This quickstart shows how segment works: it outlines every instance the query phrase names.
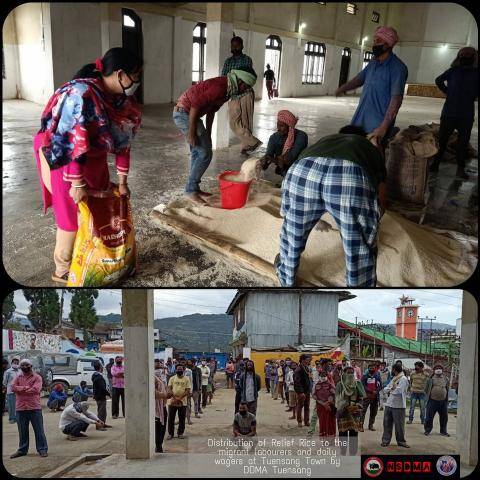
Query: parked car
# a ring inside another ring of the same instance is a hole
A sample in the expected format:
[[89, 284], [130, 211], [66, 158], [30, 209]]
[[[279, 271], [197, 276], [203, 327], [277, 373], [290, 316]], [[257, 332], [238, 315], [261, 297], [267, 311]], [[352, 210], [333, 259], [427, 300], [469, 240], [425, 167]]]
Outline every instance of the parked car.
[[[80, 381], [85, 381], [90, 389], [93, 386], [91, 378], [94, 371], [93, 365], [95, 361], [99, 361], [103, 364], [103, 358], [90, 355], [80, 356], [75, 354], [65, 353], [44, 354], [45, 358], [45, 363], [53, 370], [53, 380], [51, 386], [52, 390], [57, 384], [61, 384], [67, 393], [71, 390], [80, 385]], [[106, 382], [107, 380], [106, 371], [103, 372]]]
[[31, 359], [33, 371], [39, 374], [42, 378], [42, 389], [49, 392], [52, 386], [53, 378], [53, 371], [51, 367], [45, 361], [44, 354], [39, 350], [27, 350], [23, 351], [18, 350], [12, 351], [4, 352], [3, 356], [7, 358], [10, 364], [13, 358], [17, 358], [20, 360], [24, 358]]

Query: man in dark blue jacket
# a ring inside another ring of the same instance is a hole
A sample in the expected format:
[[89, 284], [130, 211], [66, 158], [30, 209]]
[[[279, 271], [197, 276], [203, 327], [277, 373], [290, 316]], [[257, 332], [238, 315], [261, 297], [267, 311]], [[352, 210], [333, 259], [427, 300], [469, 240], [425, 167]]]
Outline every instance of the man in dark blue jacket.
[[111, 426], [106, 424], [107, 412], [107, 401], [106, 397], [111, 396], [109, 391], [107, 387], [105, 379], [102, 373], [103, 369], [101, 362], [95, 361], [93, 365], [95, 370], [92, 376], [93, 392], [93, 397], [97, 404], [97, 415], [100, 420], [105, 424], [104, 427], [98, 427], [96, 428], [102, 430], [105, 428], [112, 428]]
[[449, 69], [436, 78], [435, 82], [437, 86], [447, 96], [442, 110], [439, 137], [439, 150], [435, 159], [430, 168], [431, 172], [437, 172], [441, 161], [447, 147], [448, 141], [455, 129], [458, 133], [458, 138], [456, 150], [457, 171], [456, 176], [464, 179], [468, 179], [465, 169], [465, 160], [475, 116], [475, 101], [478, 97], [478, 51], [472, 47], [465, 47], [459, 50], [456, 58]]

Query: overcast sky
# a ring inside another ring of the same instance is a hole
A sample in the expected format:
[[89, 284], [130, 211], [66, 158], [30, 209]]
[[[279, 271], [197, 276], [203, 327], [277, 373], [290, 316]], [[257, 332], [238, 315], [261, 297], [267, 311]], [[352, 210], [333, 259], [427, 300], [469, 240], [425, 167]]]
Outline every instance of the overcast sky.
[[[414, 298], [419, 306], [419, 317], [436, 317], [436, 321], [455, 325], [456, 319], [461, 317], [461, 306], [462, 290], [437, 290], [393, 289], [359, 290], [353, 289], [348, 291], [358, 296], [354, 299], [341, 302], [339, 306], [339, 317], [348, 321], [355, 321], [355, 315], [361, 321], [372, 320], [377, 323], [395, 323], [395, 307], [399, 305], [399, 298], [404, 294]], [[156, 289], [155, 294], [155, 318], [173, 317], [186, 315], [194, 313], [225, 313], [226, 309], [235, 295], [236, 290], [222, 289]], [[97, 313], [101, 315], [111, 313], [120, 313], [121, 290], [100, 290], [99, 297], [96, 302]], [[15, 291], [15, 301], [18, 312], [28, 313], [28, 306], [21, 291]], [[64, 319], [68, 316], [70, 305], [70, 296], [67, 292], [65, 299]]]

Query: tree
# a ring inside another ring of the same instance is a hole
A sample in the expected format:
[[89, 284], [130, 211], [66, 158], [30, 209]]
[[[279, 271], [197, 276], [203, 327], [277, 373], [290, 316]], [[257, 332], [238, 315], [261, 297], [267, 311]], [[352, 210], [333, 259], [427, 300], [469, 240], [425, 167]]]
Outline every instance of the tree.
[[83, 330], [85, 344], [88, 340], [89, 335], [87, 330], [93, 329], [98, 321], [98, 318], [95, 307], [95, 299], [98, 298], [98, 290], [94, 289], [76, 289], [73, 293], [71, 300], [69, 318], [75, 327]]
[[12, 319], [14, 311], [15, 313], [16, 306], [14, 302], [14, 292], [9, 293], [4, 299], [2, 307], [2, 318], [4, 329], [6, 325], [6, 324], [10, 322]]
[[29, 312], [27, 316], [35, 330], [42, 331], [46, 333], [51, 331], [57, 324], [60, 310], [59, 296], [56, 290], [52, 289], [23, 289], [23, 293], [26, 300], [30, 303]]

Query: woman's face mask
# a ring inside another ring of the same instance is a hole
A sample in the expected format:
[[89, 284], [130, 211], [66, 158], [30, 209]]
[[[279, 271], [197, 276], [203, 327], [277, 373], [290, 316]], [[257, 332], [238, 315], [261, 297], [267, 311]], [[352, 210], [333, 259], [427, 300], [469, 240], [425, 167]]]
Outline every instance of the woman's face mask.
[[325, 382], [327, 381], [327, 377], [323, 376], [321, 376], [320, 378], [319, 376], [319, 381], [321, 382]]
[[435, 372], [435, 374], [440, 375], [444, 372], [443, 371], [442, 369], [436, 369]]
[[132, 96], [140, 85], [140, 80], [136, 81], [131, 78], [126, 72], [124, 72], [125, 74], [131, 82], [129, 86], [125, 87], [119, 77], [119, 82], [125, 96]]

